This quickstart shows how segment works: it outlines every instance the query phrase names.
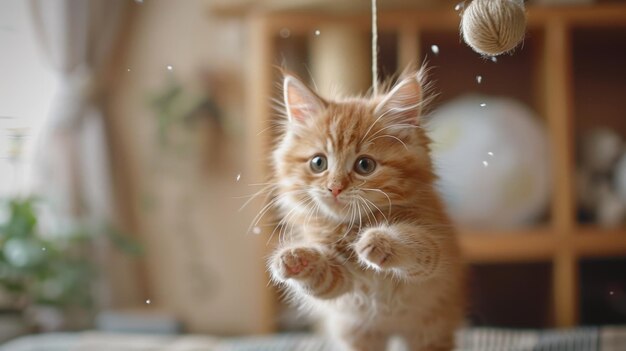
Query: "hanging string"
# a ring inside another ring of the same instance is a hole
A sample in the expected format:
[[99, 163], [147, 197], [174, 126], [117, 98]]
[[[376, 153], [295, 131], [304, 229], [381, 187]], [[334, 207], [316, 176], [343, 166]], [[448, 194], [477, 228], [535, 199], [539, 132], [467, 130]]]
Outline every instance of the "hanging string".
[[378, 38], [377, 21], [377, 0], [372, 0], [372, 82], [373, 96], [377, 95], [378, 91], [378, 67], [377, 42]]

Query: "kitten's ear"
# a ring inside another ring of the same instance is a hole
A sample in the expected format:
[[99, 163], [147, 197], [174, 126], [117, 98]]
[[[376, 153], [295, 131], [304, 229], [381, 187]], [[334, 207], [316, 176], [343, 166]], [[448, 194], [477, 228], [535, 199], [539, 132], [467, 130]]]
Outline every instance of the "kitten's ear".
[[383, 115], [394, 124], [405, 124], [418, 125], [421, 113], [422, 91], [419, 75], [413, 74], [399, 81], [383, 99], [377, 106], [375, 110], [376, 115]]
[[310, 117], [319, 113], [325, 108], [326, 104], [322, 98], [321, 98], [293, 76], [287, 75], [284, 79], [283, 87], [285, 108], [290, 122], [295, 121], [303, 121]]

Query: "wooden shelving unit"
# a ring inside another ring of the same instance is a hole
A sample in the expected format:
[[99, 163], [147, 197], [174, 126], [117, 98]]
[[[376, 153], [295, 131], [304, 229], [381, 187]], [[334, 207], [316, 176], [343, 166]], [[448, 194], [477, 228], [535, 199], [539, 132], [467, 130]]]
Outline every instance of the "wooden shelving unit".
[[[460, 230], [461, 245], [469, 262], [479, 264], [496, 264], [514, 262], [552, 262], [552, 324], [561, 327], [573, 326], [579, 322], [578, 267], [580, 259], [592, 257], [626, 257], [626, 229], [606, 230], [577, 223], [574, 187], [575, 161], [575, 143], [577, 132], [575, 93], [576, 75], [575, 32], [598, 29], [610, 32], [626, 33], [626, 3], [600, 5], [572, 7], [528, 8], [529, 32], [524, 48], [510, 57], [504, 57], [498, 74], [493, 74], [495, 81], [488, 92], [516, 97], [532, 106], [545, 120], [553, 152], [554, 189], [548, 219], [536, 227], [504, 232]], [[271, 141], [269, 133], [257, 135], [257, 131], [267, 128], [271, 120], [270, 97], [274, 91], [274, 65], [280, 64], [281, 59], [278, 50], [281, 29], [288, 28], [292, 37], [310, 38], [314, 30], [326, 24], [347, 23], [363, 30], [365, 36], [371, 23], [368, 14], [344, 15], [321, 13], [280, 13], [254, 13], [250, 19], [252, 54], [250, 58], [249, 102], [251, 131], [249, 148], [252, 159], [264, 159]], [[465, 69], [482, 69], [488, 62], [479, 58], [461, 43], [458, 36], [459, 14], [450, 9], [419, 11], [385, 12], [379, 14], [379, 31], [395, 42], [389, 44], [396, 62], [390, 70], [402, 68], [411, 63], [419, 63], [434, 40], [443, 45], [442, 50], [449, 50], [459, 57], [453, 64], [466, 64]], [[465, 89], [450, 82], [443, 72], [437, 89], [444, 101]], [[443, 55], [429, 60], [432, 66], [446, 66], [439, 60]], [[625, 41], [610, 50], [626, 50]], [[626, 97], [626, 87], [621, 94]]]

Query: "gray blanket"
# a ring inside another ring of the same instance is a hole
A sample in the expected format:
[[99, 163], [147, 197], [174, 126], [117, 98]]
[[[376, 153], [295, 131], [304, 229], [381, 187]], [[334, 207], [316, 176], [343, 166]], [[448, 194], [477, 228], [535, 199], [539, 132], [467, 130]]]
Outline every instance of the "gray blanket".
[[[166, 336], [122, 334], [92, 332], [82, 332], [80, 333], [61, 333], [26, 336], [12, 341], [0, 346], [0, 351], [213, 351], [334, 351], [328, 342], [321, 337], [304, 334], [285, 334], [270, 336], [227, 338], [194, 335]], [[530, 330], [514, 330], [483, 328], [471, 328], [460, 331], [457, 336], [458, 351], [626, 351], [626, 327], [600, 327], [562, 330], [534, 331]], [[390, 348], [395, 351], [404, 350], [400, 342], [394, 342]]]

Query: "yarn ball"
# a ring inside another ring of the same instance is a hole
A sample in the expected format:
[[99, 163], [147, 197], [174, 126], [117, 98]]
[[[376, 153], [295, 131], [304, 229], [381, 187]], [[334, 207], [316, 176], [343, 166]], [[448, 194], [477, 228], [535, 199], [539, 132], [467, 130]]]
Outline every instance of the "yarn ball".
[[522, 0], [475, 0], [464, 10], [461, 23], [461, 29], [464, 40], [473, 50], [483, 55], [494, 56], [511, 51], [519, 44], [524, 37], [526, 28], [526, 15], [524, 6]]

